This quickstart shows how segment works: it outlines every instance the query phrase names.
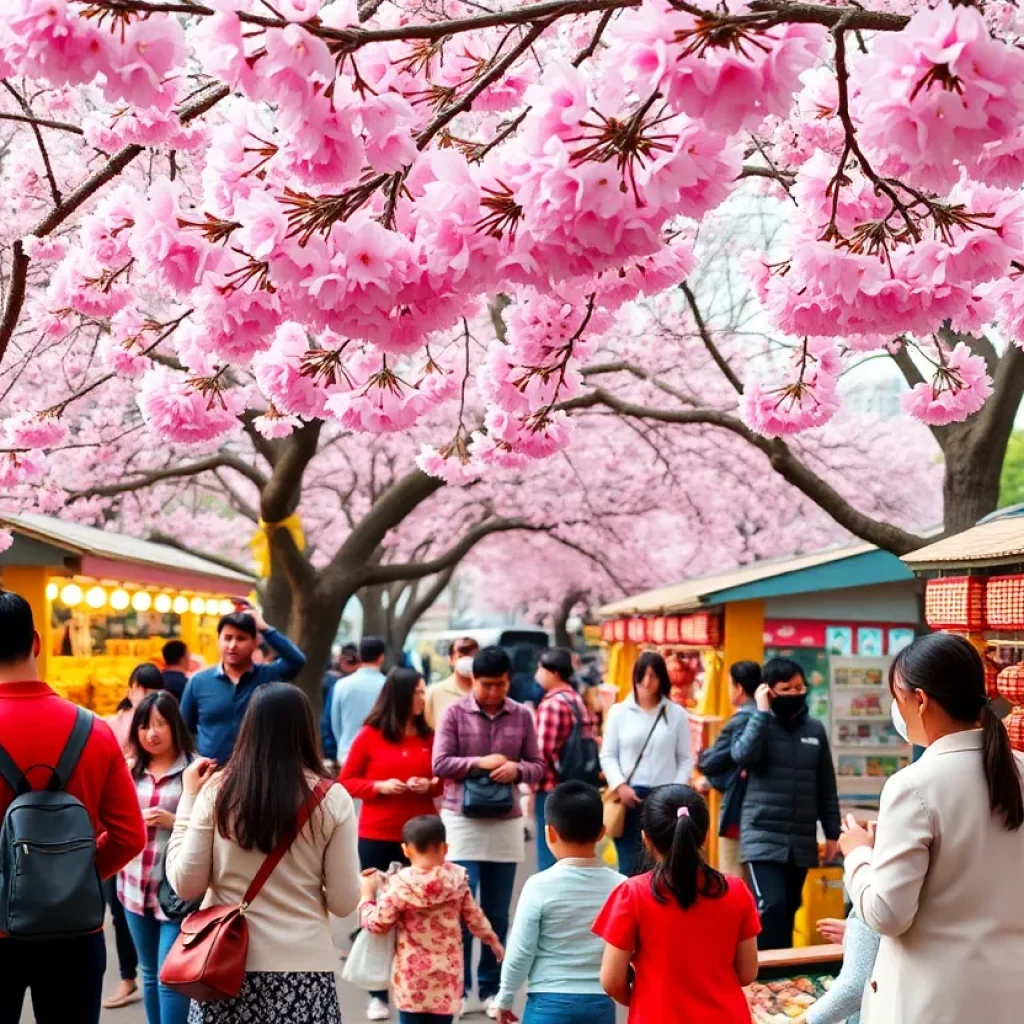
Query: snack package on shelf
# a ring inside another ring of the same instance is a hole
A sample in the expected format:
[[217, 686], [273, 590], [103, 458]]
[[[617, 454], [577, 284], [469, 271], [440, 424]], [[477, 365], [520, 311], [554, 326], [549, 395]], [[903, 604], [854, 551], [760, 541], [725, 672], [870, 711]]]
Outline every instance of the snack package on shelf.
[[834, 980], [831, 976], [815, 975], [803, 975], [766, 982], [756, 982], [747, 988], [746, 992], [754, 1024], [785, 1024], [806, 1014], [808, 1008], [829, 990]]

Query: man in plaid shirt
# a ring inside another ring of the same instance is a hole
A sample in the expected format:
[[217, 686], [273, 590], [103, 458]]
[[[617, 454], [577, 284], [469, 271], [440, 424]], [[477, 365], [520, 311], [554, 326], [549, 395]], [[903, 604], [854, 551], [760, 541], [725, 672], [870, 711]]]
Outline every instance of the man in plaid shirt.
[[538, 870], [543, 870], [555, 864], [555, 858], [548, 847], [545, 836], [545, 808], [547, 796], [559, 783], [557, 768], [560, 762], [562, 750], [579, 718], [583, 721], [583, 734], [585, 738], [593, 738], [593, 724], [584, 701], [572, 686], [573, 667], [571, 653], [563, 648], [554, 648], [545, 652], [541, 657], [536, 677], [545, 692], [536, 711], [536, 725], [540, 750], [545, 763], [545, 775], [538, 787], [535, 800], [536, 835]]

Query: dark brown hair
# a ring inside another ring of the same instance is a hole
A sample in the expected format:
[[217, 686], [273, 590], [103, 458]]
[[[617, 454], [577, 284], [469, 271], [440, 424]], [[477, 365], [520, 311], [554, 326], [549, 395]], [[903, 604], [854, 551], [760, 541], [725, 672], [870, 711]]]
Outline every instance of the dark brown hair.
[[660, 653], [653, 651], [645, 651], [638, 657], [633, 670], [633, 685], [634, 697], [636, 689], [643, 680], [649, 667], [653, 671], [659, 683], [659, 696], [666, 699], [671, 693], [671, 683], [665, 659]]
[[136, 781], [140, 780], [148, 768], [152, 756], [143, 748], [139, 740], [139, 731], [149, 727], [152, 714], [154, 710], [167, 722], [171, 729], [178, 756], [182, 754], [191, 755], [194, 749], [191, 737], [181, 715], [177, 699], [166, 690], [157, 690], [146, 695], [135, 710], [129, 732], [129, 745], [134, 761], [132, 768], [132, 776]]
[[[394, 668], [389, 673], [376, 702], [366, 719], [364, 724], [378, 730], [388, 743], [399, 743], [403, 737], [412, 712], [414, 693], [422, 677], [419, 672], [408, 668]], [[424, 739], [432, 734], [422, 713], [412, 719], [418, 735]]]
[[234, 751], [225, 769], [216, 800], [215, 816], [218, 832], [244, 849], [270, 854], [295, 820], [298, 809], [311, 793], [306, 774], [329, 779], [321, 759], [313, 714], [308, 700], [301, 690], [288, 683], [269, 683], [255, 691], [243, 719]]
[[991, 708], [985, 690], [984, 664], [977, 650], [964, 638], [949, 633], [935, 633], [920, 637], [896, 655], [890, 669], [890, 689], [895, 697], [896, 688], [923, 692], [938, 704], [956, 721], [969, 726], [979, 724], [983, 731], [983, 761], [991, 813], [1002, 818], [1006, 828], [1011, 831], [1019, 830], [1024, 823], [1024, 796], [1019, 769], [1005, 728]]

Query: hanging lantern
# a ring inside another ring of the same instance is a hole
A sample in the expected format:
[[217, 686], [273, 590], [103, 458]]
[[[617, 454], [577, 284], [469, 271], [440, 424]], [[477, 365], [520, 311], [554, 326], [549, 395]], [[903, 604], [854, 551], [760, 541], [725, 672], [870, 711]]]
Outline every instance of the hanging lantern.
[[1004, 721], [1013, 749], [1020, 752], [1024, 752], [1024, 710], [1018, 708], [1013, 711]]
[[191, 599], [189, 610], [196, 615], [203, 615], [206, 608], [206, 603], [204, 599], [198, 596]]
[[83, 592], [80, 586], [74, 583], [69, 583], [62, 588], [60, 592], [60, 600], [66, 607], [71, 608], [77, 607], [83, 601]]
[[131, 598], [128, 592], [122, 588], [118, 588], [112, 592], [109, 599], [110, 605], [114, 610], [119, 611], [127, 610], [131, 602]]
[[1000, 671], [997, 678], [997, 687], [999, 695], [1006, 699], [1015, 709], [1024, 707], [1024, 663], [1018, 663], [1009, 666]]
[[617, 642], [624, 642], [627, 638], [627, 620], [623, 619], [614, 620], [613, 627], [613, 639]]
[[220, 614], [220, 601], [214, 598], [209, 598], [205, 603], [205, 610], [207, 615], [212, 616], [216, 616]]
[[721, 641], [720, 619], [718, 615], [706, 612], [702, 612], [681, 617], [679, 628], [679, 642], [685, 644], [696, 646], [718, 646]]
[[46, 587], [46, 596], [47, 600], [52, 601], [57, 600], [59, 593], [59, 588], [58, 584], [54, 582], [49, 582]]
[[658, 645], [664, 645], [666, 642], [666, 616], [658, 616], [648, 620], [647, 625], [647, 637], [649, 642]]
[[988, 579], [985, 594], [986, 621], [989, 628], [995, 630], [1015, 630], [1024, 629], [1024, 574], [992, 577]]
[[107, 602], [107, 593], [101, 586], [94, 586], [87, 591], [85, 595], [85, 601], [88, 607], [94, 610], [98, 610], [104, 607]]
[[987, 652], [983, 657], [983, 661], [985, 674], [985, 688], [986, 696], [993, 699], [999, 696], [998, 683], [998, 678], [1000, 670], [1000, 666], [993, 661], [990, 653]]
[[188, 598], [182, 595], [178, 595], [173, 599], [172, 606], [173, 612], [179, 616], [185, 614], [189, 609], [189, 603]]
[[603, 642], [612, 642], [614, 639], [614, 625], [612, 620], [606, 620], [601, 623], [600, 628], [600, 637]]
[[146, 612], [152, 607], [152, 597], [147, 591], [137, 591], [132, 598], [132, 606], [135, 611], [140, 612]]
[[647, 638], [647, 633], [646, 620], [641, 618], [628, 619], [627, 632], [628, 639], [633, 642], [640, 644], [645, 642]]
[[925, 620], [933, 630], [957, 630], [977, 631], [985, 629], [985, 596], [986, 582], [983, 577], [971, 576], [962, 576], [927, 580], [925, 594]]
[[665, 627], [665, 643], [669, 645], [680, 643], [680, 625], [681, 619], [677, 616], [671, 616], [666, 618]]
[[161, 593], [156, 596], [154, 600], [154, 609], [160, 614], [166, 614], [170, 612], [172, 608], [172, 600], [169, 594]]

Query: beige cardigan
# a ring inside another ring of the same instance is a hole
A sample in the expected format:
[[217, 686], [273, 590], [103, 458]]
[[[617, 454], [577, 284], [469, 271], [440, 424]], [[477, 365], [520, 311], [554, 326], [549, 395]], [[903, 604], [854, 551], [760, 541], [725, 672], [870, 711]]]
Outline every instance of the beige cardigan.
[[[352, 912], [358, 903], [360, 878], [355, 811], [351, 797], [341, 785], [332, 785], [318, 812], [289, 849], [247, 911], [249, 946], [246, 970], [260, 972], [307, 972], [334, 971], [339, 962], [330, 934], [328, 911], [342, 918]], [[205, 895], [203, 906], [238, 904], [265, 857], [259, 851], [246, 851], [217, 832], [213, 811], [218, 783], [214, 780], [195, 798], [182, 796], [167, 853], [167, 879], [184, 900]], [[317, 778], [309, 776], [311, 787]]]
[[1010, 832], [990, 812], [983, 770], [981, 730], [972, 730], [943, 737], [929, 746], [919, 761], [890, 777], [883, 790], [875, 846], [855, 849], [845, 860], [846, 885], [864, 923], [883, 936], [862, 1009], [862, 1024], [1019, 1024], [1024, 1013], [1024, 831]]

